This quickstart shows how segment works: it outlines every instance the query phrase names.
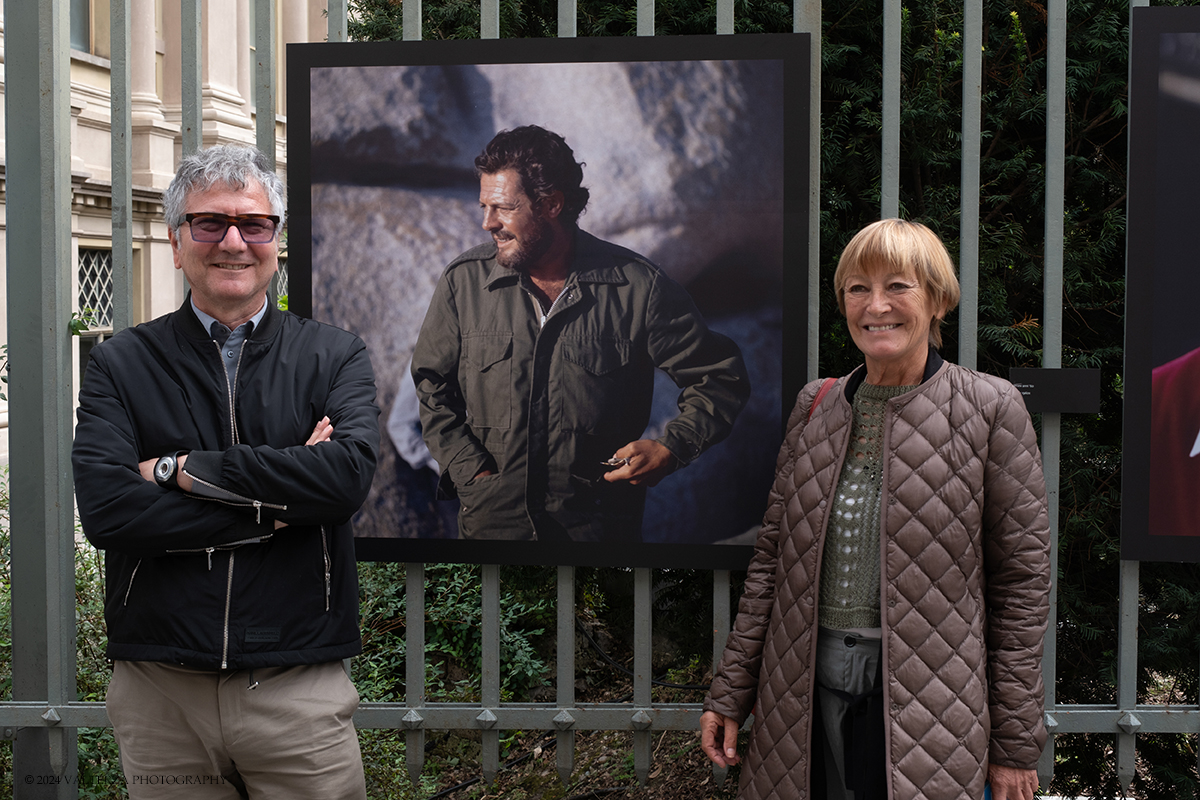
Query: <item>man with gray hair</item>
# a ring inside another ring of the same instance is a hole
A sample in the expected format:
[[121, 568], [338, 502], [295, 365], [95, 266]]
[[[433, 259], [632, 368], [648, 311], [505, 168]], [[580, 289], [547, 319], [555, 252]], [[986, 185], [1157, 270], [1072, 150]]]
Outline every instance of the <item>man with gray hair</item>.
[[122, 332], [92, 350], [81, 392], [73, 457], [77, 501], [85, 536], [106, 554], [107, 655], [115, 664], [107, 698], [130, 797], [202, 797], [365, 798], [364, 775], [352, 717], [359, 699], [341, 661], [360, 652], [357, 574], [350, 518], [365, 498], [374, 473], [379, 435], [373, 372], [364, 343], [351, 333], [276, 309], [266, 290], [277, 268], [278, 232], [285, 214], [285, 189], [266, 158], [254, 148], [227, 144], [186, 157], [163, 198], [174, 262], [191, 289], [179, 310]]

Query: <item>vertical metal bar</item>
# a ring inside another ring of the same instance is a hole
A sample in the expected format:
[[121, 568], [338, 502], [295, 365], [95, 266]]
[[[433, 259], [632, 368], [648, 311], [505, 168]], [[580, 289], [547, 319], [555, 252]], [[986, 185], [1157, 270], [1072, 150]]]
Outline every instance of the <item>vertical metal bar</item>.
[[637, 10], [636, 35], [641, 36], [651, 36], [655, 35], [655, 4], [654, 0], [637, 0]]
[[575, 612], [576, 577], [574, 566], [559, 566], [557, 585], [557, 658], [556, 697], [560, 712], [555, 718], [555, 723], [558, 727], [556, 749], [556, 764], [558, 774], [564, 785], [568, 783], [574, 768], [575, 733], [570, 711], [575, 707]]
[[500, 38], [500, 11], [499, 0], [481, 0], [481, 38], [486, 39], [496, 39]]
[[1135, 733], [1139, 725], [1134, 714], [1137, 698], [1138, 626], [1139, 562], [1121, 560], [1120, 565], [1119, 622], [1118, 639], [1118, 709], [1124, 713], [1117, 722], [1123, 732], [1117, 734], [1116, 750], [1118, 779], [1123, 791], [1128, 794], [1135, 772], [1136, 750]]
[[[61, 704], [76, 698], [75, 657], [73, 511], [70, 463], [72, 378], [70, 336], [66, 328], [71, 306], [71, 213], [70, 129], [69, 18], [67, 0], [10, 0], [5, 3], [5, 92], [7, 225], [6, 262], [9, 361], [12, 380], [9, 385], [11, 583], [13, 699]], [[13, 748], [13, 774], [72, 778], [78, 774], [75, 728], [29, 727], [20, 730]], [[73, 797], [78, 788], [73, 780], [39, 784], [18, 780], [14, 787], [14, 798]]]
[[[348, 41], [347, 24], [347, 0], [327, 0], [327, 42], [344, 42]], [[404, 9], [407, 11], [407, 2]]]
[[[1062, 336], [1063, 302], [1066, 93], [1066, 0], [1052, 0], [1048, 3], [1047, 98], [1047, 151], [1046, 184], [1043, 367], [1059, 369], [1062, 365]], [[1043, 413], [1043, 454], [1050, 508], [1052, 575], [1056, 575], [1059, 533], [1061, 414]], [[1056, 658], [1057, 586], [1053, 586], [1051, 598], [1050, 616], [1043, 670], [1049, 708], [1056, 700]], [[1053, 739], [1050, 739], [1044, 759], [1043, 781], [1047, 784], [1053, 773]], [[1134, 623], [1136, 627], [1136, 578], [1135, 574], [1133, 598]], [[1136, 670], [1136, 643], [1133, 662]]]
[[[1049, 0], [1047, 7], [1047, 118], [1044, 272], [1043, 368], [1062, 368], [1063, 285], [1066, 99], [1066, 0]], [[1061, 413], [1042, 413], [1042, 451], [1049, 505], [1052, 576], [1056, 576], [1059, 524], [1061, 428]], [[1052, 586], [1049, 624], [1046, 637], [1043, 664], [1043, 680], [1046, 687], [1047, 708], [1052, 709], [1055, 701], [1056, 661], [1057, 586]], [[1053, 774], [1053, 739], [1050, 739], [1039, 765], [1039, 777], [1046, 786]], [[1136, 625], [1136, 578], [1134, 579], [1133, 610]]]
[[500, 588], [499, 565], [483, 565], [482, 570], [482, 620], [481, 667], [482, 677], [481, 696], [483, 709], [477, 718], [482, 728], [482, 770], [485, 782], [491, 784], [499, 770], [499, 730], [495, 729], [496, 720], [493, 709], [498, 709], [500, 702]]
[[[1048, 495], [1049, 521], [1051, 536], [1050, 571], [1053, 582], [1051, 587], [1048, 629], [1044, 638], [1044, 646], [1042, 670], [1045, 693], [1045, 713], [1053, 718], [1056, 703], [1057, 613], [1058, 537], [1060, 485], [1061, 415], [1056, 412], [1042, 412], [1042, 444], [1043, 466]], [[1054, 736], [1050, 735], [1037, 767], [1041, 787], [1047, 787], [1054, 774]]]
[[111, 111], [112, 257], [113, 305], [112, 329], [114, 334], [132, 324], [132, 156], [131, 71], [131, 35], [130, 0], [110, 0], [111, 59], [110, 80]]
[[633, 686], [634, 708], [633, 725], [634, 729], [633, 740], [635, 773], [640, 785], [645, 785], [650, 769], [652, 735], [649, 729], [652, 697], [652, 618], [653, 614], [652, 591], [652, 571], [647, 568], [636, 568], [634, 572], [634, 673]]
[[811, 381], [819, 378], [820, 304], [820, 224], [821, 128], [820, 111], [821, 89], [821, 47], [822, 13], [821, 0], [795, 0], [793, 26], [795, 32], [808, 32], [810, 36], [810, 84], [808, 198], [808, 310], [807, 379]]
[[900, 127], [901, 37], [902, 19], [901, 0], [884, 0], [883, 25], [882, 100], [881, 213], [882, 218], [899, 217], [899, 149]]
[[717, 0], [716, 7], [716, 33], [719, 35], [726, 35], [733, 34], [735, 30], [734, 0]]
[[577, 36], [577, 0], [558, 0], [557, 29], [557, 37], [562, 38], [573, 38]]
[[407, 41], [419, 41], [422, 37], [422, 0], [406, 0], [402, 6], [402, 40]]
[[964, 4], [963, 50], [964, 54], [962, 140], [960, 206], [960, 243], [959, 266], [962, 299], [959, 308], [959, 340], [958, 363], [973, 370], [977, 365], [979, 261], [979, 211], [981, 144], [982, 41], [982, 0], [966, 0]]
[[[423, 563], [406, 563], [405, 567], [406, 597], [405, 690], [405, 701], [408, 708], [416, 710], [424, 707], [426, 702], [425, 682], [425, 584]], [[419, 711], [410, 711], [405, 718], [406, 733], [405, 738], [406, 764], [410, 779], [414, 785], [419, 784], [420, 774], [423, 768], [425, 732]]]
[[[712, 673], [714, 680], [729, 634], [731, 625], [730, 570], [715, 570], [713, 574], [713, 630], [712, 653]], [[714, 764], [712, 768], [715, 780], [718, 786], [723, 784], [727, 776], [728, 769]]]
[[1043, 368], [1061, 368], [1062, 341], [1063, 253], [1065, 172], [1066, 88], [1066, 0], [1049, 0], [1047, 26], [1047, 68], [1046, 189], [1045, 212], [1043, 361]]
[[185, 157], [198, 151], [202, 145], [202, 103], [201, 90], [202, 82], [200, 57], [202, 13], [200, 0], [180, 0], [181, 26], [181, 81], [182, 153]]
[[255, 49], [256, 67], [255, 71], [256, 145], [268, 158], [273, 168], [276, 162], [276, 131], [275, 112], [276, 108], [275, 55], [276, 39], [275, 32], [275, 0], [254, 0], [255, 28]]

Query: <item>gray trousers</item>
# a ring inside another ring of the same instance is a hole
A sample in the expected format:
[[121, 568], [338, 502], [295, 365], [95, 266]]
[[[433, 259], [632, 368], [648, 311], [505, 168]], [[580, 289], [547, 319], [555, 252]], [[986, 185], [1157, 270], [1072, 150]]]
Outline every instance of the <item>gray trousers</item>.
[[[835, 689], [850, 695], [862, 695], [873, 688], [881, 655], [881, 640], [864, 638], [856, 634], [819, 627], [816, 662], [816, 700], [819, 705], [822, 728], [820, 732], [823, 743], [827, 796], [827, 800], [855, 800], [854, 792], [845, 788], [846, 777], [844, 724], [849, 707], [845, 701], [827, 689]], [[813, 753], [813, 759], [820, 756]]]

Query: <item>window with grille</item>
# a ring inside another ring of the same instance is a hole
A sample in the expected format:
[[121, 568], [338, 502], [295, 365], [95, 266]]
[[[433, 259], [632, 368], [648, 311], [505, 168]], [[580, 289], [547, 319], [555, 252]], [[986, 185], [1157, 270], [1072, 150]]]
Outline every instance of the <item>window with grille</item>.
[[85, 373], [91, 349], [111, 334], [113, 315], [113, 278], [112, 253], [111, 249], [87, 248], [80, 247], [78, 276], [80, 312], [86, 317], [90, 317], [88, 330], [79, 336], [80, 359], [78, 364], [79, 378], [81, 385]]
[[112, 253], [110, 249], [81, 248], [79, 250], [79, 269], [78, 273], [79, 295], [79, 307], [82, 313], [89, 313], [94, 321], [88, 326], [92, 329], [108, 329], [112, 328], [113, 312], [113, 276]]
[[278, 269], [273, 278], [272, 289], [273, 287], [275, 297], [286, 297], [288, 294], [288, 269], [286, 252], [279, 254], [278, 263]]

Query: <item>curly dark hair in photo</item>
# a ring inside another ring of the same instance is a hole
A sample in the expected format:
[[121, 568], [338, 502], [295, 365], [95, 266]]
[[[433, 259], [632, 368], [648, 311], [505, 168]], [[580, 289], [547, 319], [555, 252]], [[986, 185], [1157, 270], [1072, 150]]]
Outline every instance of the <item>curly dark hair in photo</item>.
[[580, 214], [584, 211], [590, 195], [589, 190], [582, 186], [584, 162], [576, 162], [572, 151], [562, 136], [535, 125], [527, 125], [498, 133], [474, 161], [477, 175], [492, 174], [511, 169], [519, 175], [524, 192], [537, 202], [559, 190], [564, 194], [564, 207], [559, 218], [566, 224], [575, 225]]

